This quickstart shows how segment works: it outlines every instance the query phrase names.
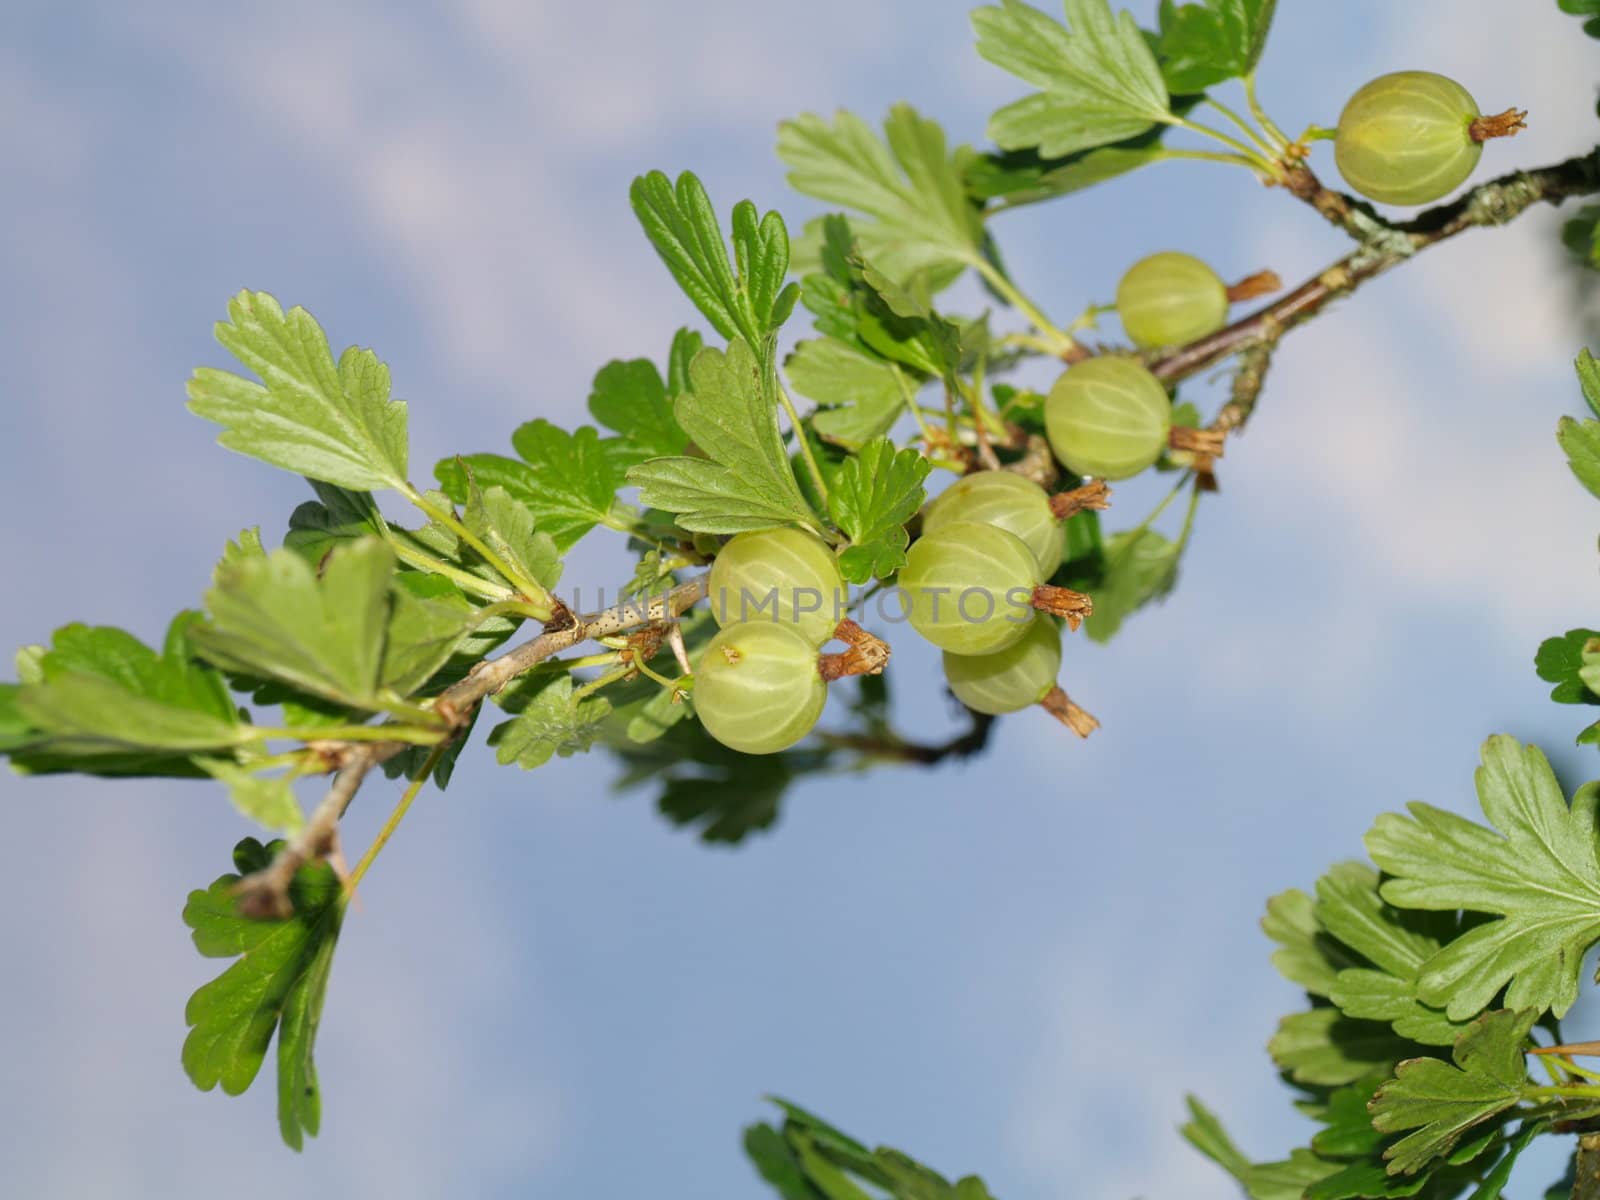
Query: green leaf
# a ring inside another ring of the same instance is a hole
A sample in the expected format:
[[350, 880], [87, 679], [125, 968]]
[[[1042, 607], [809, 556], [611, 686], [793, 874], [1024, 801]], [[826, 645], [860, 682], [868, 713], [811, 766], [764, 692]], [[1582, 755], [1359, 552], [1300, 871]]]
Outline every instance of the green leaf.
[[1299, 889], [1291, 889], [1269, 899], [1266, 913], [1262, 920], [1263, 931], [1281, 947], [1271, 955], [1273, 964], [1284, 977], [1315, 996], [1326, 997], [1334, 989], [1340, 971], [1347, 967], [1358, 965], [1360, 960], [1326, 932], [1316, 918], [1314, 899]]
[[1338, 1009], [1325, 1007], [1289, 1015], [1281, 1021], [1267, 1048], [1277, 1066], [1297, 1083], [1317, 1086], [1342, 1086], [1363, 1078], [1376, 1070], [1387, 1068], [1413, 1047], [1411, 1043], [1395, 1036], [1387, 1026], [1379, 1022], [1356, 1020], [1344, 1016]]
[[544, 531], [535, 529], [535, 517], [528, 507], [499, 486], [480, 488], [469, 473], [467, 502], [461, 518], [467, 529], [513, 570], [547, 588], [553, 588], [563, 574], [560, 553], [552, 537]]
[[1580, 352], [1575, 364], [1582, 391], [1589, 407], [1596, 417], [1600, 417], [1600, 364], [1586, 348]]
[[622, 790], [647, 784], [661, 787], [657, 804], [662, 815], [678, 826], [698, 826], [701, 839], [710, 843], [737, 844], [750, 834], [770, 828], [778, 817], [781, 799], [797, 772], [817, 765], [823, 759], [813, 751], [797, 750], [762, 756], [743, 755], [716, 742], [698, 721], [683, 721], [666, 730], [663, 735], [644, 744], [610, 743], [628, 769], [615, 785]]
[[339, 546], [329, 556], [321, 576], [293, 551], [279, 550], [266, 558], [219, 567], [216, 584], [205, 595], [211, 622], [196, 625], [189, 633], [202, 656], [223, 669], [278, 681], [327, 700], [359, 708], [380, 708], [375, 694], [383, 658], [394, 556], [382, 541], [370, 539]]
[[701, 351], [690, 366], [692, 390], [676, 399], [676, 415], [681, 426], [707, 458], [674, 457], [654, 459], [628, 471], [628, 482], [639, 486], [641, 503], [677, 514], [682, 529], [710, 533], [735, 533], [797, 522], [817, 529], [821, 525], [798, 489], [778, 425], [775, 376], [763, 367], [745, 341], [734, 340], [725, 354], [711, 347]]
[[621, 435], [623, 455], [619, 460], [625, 469], [653, 457], [682, 455], [689, 444], [673, 413], [666, 386], [654, 364], [648, 359], [609, 362], [595, 376], [588, 402], [589, 410], [596, 420]]
[[1179, 1128], [1181, 1135], [1202, 1154], [1221, 1167], [1237, 1180], [1244, 1184], [1253, 1164], [1234, 1143], [1216, 1116], [1193, 1094], [1185, 1096], [1191, 1119]]
[[1585, 666], [1584, 651], [1591, 641], [1600, 647], [1600, 632], [1583, 628], [1568, 630], [1563, 636], [1550, 638], [1542, 642], [1536, 655], [1535, 664], [1537, 673], [1541, 679], [1556, 685], [1551, 692], [1551, 699], [1562, 704], [1600, 704], [1600, 695], [1589, 688], [1580, 675]]
[[1501, 1200], [1505, 1186], [1509, 1183], [1512, 1172], [1521, 1155], [1536, 1138], [1550, 1129], [1549, 1122], [1531, 1121], [1524, 1124], [1503, 1155], [1486, 1175], [1468, 1200]]
[[1600, 0], [1557, 0], [1561, 12], [1588, 18], [1583, 27], [1585, 33], [1594, 38], [1600, 38]]
[[217, 339], [266, 385], [214, 368], [197, 368], [188, 386], [190, 412], [226, 427], [217, 441], [225, 447], [300, 474], [351, 489], [404, 488], [407, 476], [407, 416], [405, 403], [390, 401], [389, 369], [369, 350], [348, 348], [335, 363], [322, 329], [307, 311], [297, 306], [285, 314], [271, 294], [242, 291], [229, 304], [230, 321], [216, 325]]
[[830, 514], [852, 544], [839, 555], [840, 570], [848, 581], [861, 584], [872, 578], [887, 578], [905, 564], [905, 550], [910, 540], [904, 526], [922, 506], [926, 493], [923, 485], [932, 465], [914, 449], [896, 450], [886, 438], [879, 438], [863, 446], [859, 454], [844, 463], [829, 493]]
[[1151, 602], [1165, 597], [1176, 584], [1178, 566], [1184, 546], [1153, 529], [1119, 533], [1107, 539], [1104, 550], [1105, 568], [1101, 584], [1092, 594], [1094, 610], [1085, 623], [1085, 631], [1092, 640], [1102, 643], [1112, 640], [1128, 616]]
[[1065, 0], [1067, 28], [1020, 0], [1002, 0], [1002, 5], [979, 8], [972, 15], [980, 56], [1041, 90], [999, 110], [989, 120], [988, 135], [1005, 150], [1035, 149], [1050, 158], [1129, 139], [1173, 118], [1160, 66], [1132, 16], [1125, 11], [1114, 15], [1107, 0]]
[[1379, 874], [1363, 863], [1339, 863], [1317, 883], [1316, 919], [1328, 933], [1371, 964], [1341, 969], [1329, 997], [1346, 1016], [1388, 1022], [1400, 1036], [1429, 1045], [1453, 1045], [1461, 1031], [1462, 1022], [1450, 1020], [1440, 1008], [1423, 1004], [1417, 995], [1418, 979], [1425, 963], [1440, 949], [1440, 941], [1410, 926], [1406, 916], [1384, 902], [1379, 893]]
[[1442, 911], [1464, 910], [1500, 916], [1468, 930], [1425, 962], [1416, 991], [1423, 1003], [1444, 1008], [1452, 1019], [1463, 1020], [1483, 1010], [1504, 986], [1506, 1006], [1565, 1014], [1575, 999], [1584, 953], [1600, 936], [1600, 862], [1597, 857], [1595, 808], [1600, 792], [1594, 784], [1579, 790], [1569, 807], [1542, 751], [1500, 734], [1485, 742], [1476, 781], [1480, 803], [1494, 830], [1425, 804], [1411, 803], [1409, 816], [1383, 814], [1365, 839], [1371, 858], [1391, 877], [1381, 887], [1382, 898], [1398, 907]]
[[1581, 484], [1595, 496], [1600, 497], [1600, 421], [1589, 419], [1580, 421], [1570, 417], [1562, 417], [1558, 424], [1557, 438], [1568, 459], [1568, 465]]
[[826, 1200], [825, 1196], [812, 1185], [798, 1156], [783, 1136], [769, 1124], [759, 1123], [746, 1128], [743, 1141], [745, 1153], [762, 1178], [785, 1200]]
[[301, 503], [291, 514], [288, 531], [283, 540], [283, 546], [296, 552], [315, 567], [334, 546], [369, 536], [387, 536], [388, 526], [370, 493], [351, 491], [315, 480], [308, 480], [318, 499]]
[[926, 273], [941, 287], [979, 261], [983, 235], [980, 219], [964, 188], [963, 151], [949, 152], [942, 127], [903, 102], [894, 106], [885, 120], [883, 141], [862, 118], [841, 109], [831, 123], [812, 113], [780, 124], [778, 155], [790, 169], [787, 181], [799, 192], [866, 214], [872, 220], [853, 220], [850, 225], [866, 256], [898, 282]]
[[1253, 72], [1263, 50], [1277, 0], [1204, 0], [1200, 3], [1177, 4], [1174, 0], [1162, 0], [1160, 11], [1160, 36], [1157, 47], [1166, 84], [1173, 93], [1197, 93], [1228, 79], [1248, 76]]
[[495, 747], [497, 760], [503, 765], [515, 763], [524, 769], [536, 769], [557, 755], [564, 757], [588, 751], [600, 733], [600, 727], [611, 710], [610, 702], [601, 696], [574, 701], [572, 680], [567, 674], [545, 681], [513, 718], [497, 726], [489, 735], [489, 744]]
[[1500, 1010], [1478, 1018], [1458, 1040], [1453, 1051], [1454, 1066], [1433, 1058], [1412, 1059], [1398, 1064], [1394, 1078], [1381, 1087], [1370, 1106], [1374, 1127], [1385, 1133], [1413, 1130], [1385, 1151], [1391, 1174], [1412, 1174], [1434, 1159], [1450, 1153], [1466, 1131], [1518, 1105], [1526, 1082], [1525, 1056], [1529, 1031], [1540, 1013], [1536, 1008], [1521, 1011]]
[[1600, 205], [1586, 205], [1575, 212], [1574, 216], [1563, 223], [1561, 231], [1562, 242], [1576, 262], [1589, 269], [1600, 269]]
[[390, 594], [391, 606], [384, 638], [383, 658], [379, 678], [380, 686], [400, 696], [412, 695], [436, 674], [457, 651], [472, 622], [472, 610], [453, 601], [453, 584], [445, 592], [446, 600], [417, 594], [397, 577]]
[[898, 365], [870, 355], [837, 337], [801, 341], [784, 366], [793, 389], [825, 408], [811, 418], [812, 427], [825, 439], [852, 450], [888, 432], [904, 411], [912, 386]]
[[196, 758], [197, 764], [215, 779], [227, 786], [232, 804], [245, 816], [272, 831], [294, 834], [304, 825], [304, 814], [293, 790], [291, 781], [286, 775], [266, 776], [231, 761], [211, 758]]
[[278, 1035], [278, 1119], [284, 1142], [299, 1151], [305, 1134], [316, 1135], [320, 1126], [320, 1095], [313, 1058], [314, 1042], [325, 998], [330, 967], [346, 903], [343, 887], [331, 866], [321, 862], [299, 868], [290, 890], [295, 915], [285, 920], [249, 920], [238, 913], [233, 889], [242, 876], [267, 867], [283, 843], [264, 845], [248, 837], [234, 849], [237, 874], [222, 875], [207, 890], [191, 892], [183, 914], [198, 951], [207, 957], [238, 958], [219, 977], [197, 990], [187, 1003], [186, 1022], [191, 1028], [183, 1046], [183, 1066], [190, 1079], [204, 1092], [220, 1084], [227, 1095], [240, 1095], [255, 1079], [275, 1030]]
[[253, 740], [220, 674], [194, 659], [193, 634], [199, 614], [183, 613], [171, 622], [160, 654], [121, 629], [70, 624], [55, 631], [50, 648], [19, 662], [25, 683], [1, 686], [0, 751], [9, 754], [16, 769], [28, 773], [77, 772], [104, 775], [201, 775], [190, 754], [223, 752]]
[[564, 554], [594, 527], [608, 521], [617, 489], [623, 484], [623, 467], [607, 453], [596, 429], [585, 425], [570, 433], [541, 418], [520, 426], [512, 435], [512, 444], [521, 461], [494, 454], [475, 454], [442, 460], [435, 467], [435, 477], [454, 503], [467, 504], [470, 495], [469, 470], [481, 488], [501, 487], [530, 512], [535, 529], [552, 539], [558, 551]]
[[1306, 1149], [1294, 1149], [1287, 1160], [1255, 1165], [1244, 1183], [1251, 1200], [1303, 1200], [1311, 1186], [1343, 1170], [1340, 1164], [1327, 1162]]
[[799, 295], [798, 285], [783, 285], [789, 266], [789, 238], [781, 217], [773, 211], [758, 219], [755, 205], [742, 200], [733, 210], [732, 222], [737, 274], [729, 258], [715, 211], [701, 182], [690, 172], [681, 173], [675, 187], [664, 173], [653, 171], [634, 180], [630, 192], [631, 204], [647, 235], [679, 285], [719, 333], [731, 342], [741, 338], [765, 355], [770, 336], [785, 322]]

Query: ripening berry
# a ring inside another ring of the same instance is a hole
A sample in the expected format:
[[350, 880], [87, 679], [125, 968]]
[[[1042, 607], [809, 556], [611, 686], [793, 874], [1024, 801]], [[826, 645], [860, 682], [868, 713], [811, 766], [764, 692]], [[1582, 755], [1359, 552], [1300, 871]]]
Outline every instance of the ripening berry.
[[921, 536], [910, 548], [898, 578], [909, 620], [918, 633], [939, 648], [961, 654], [991, 654], [1018, 641], [1037, 617], [1030, 600], [1041, 579], [1037, 558], [1022, 540], [1001, 528], [969, 522], [952, 522]]
[[959, 520], [994, 526], [1016, 535], [1028, 546], [1037, 560], [1041, 579], [1048, 579], [1061, 564], [1065, 547], [1065, 526], [1052, 513], [1049, 496], [1042, 487], [1012, 471], [986, 470], [963, 476], [938, 496], [923, 513], [923, 531], [929, 533]]
[[1177, 252], [1163, 252], [1146, 257], [1130, 268], [1119, 283], [1115, 301], [1124, 329], [1131, 340], [1142, 349], [1183, 344], [1213, 333], [1225, 324], [1229, 302], [1227, 285], [1206, 263], [1190, 255]]
[[947, 651], [943, 656], [944, 673], [952, 691], [960, 702], [981, 714], [1000, 715], [1018, 711], [1041, 702], [1056, 685], [1062, 655], [1061, 634], [1055, 621], [1039, 617], [1017, 643], [993, 654], [976, 656], [957, 655]]
[[832, 552], [818, 536], [791, 526], [738, 534], [717, 552], [708, 580], [710, 607], [719, 627], [744, 622], [767, 622], [791, 626], [815, 648], [829, 640], [849, 604], [846, 587]]
[[707, 732], [723, 745], [749, 755], [780, 752], [804, 738], [817, 723], [828, 694], [819, 670], [817, 648], [790, 625], [759, 621], [725, 626], [707, 643], [696, 670], [693, 693], [694, 707]]
[[1054, 384], [1045, 404], [1046, 431], [1056, 456], [1077, 475], [1115, 481], [1136, 475], [1157, 462], [1167, 445], [1171, 424], [1171, 403], [1164, 387], [1147, 368], [1129, 358], [1095, 357], [1069, 368]]
[[1445, 196], [1468, 178], [1478, 163], [1483, 147], [1469, 133], [1480, 112], [1471, 94], [1453, 80], [1433, 72], [1409, 71], [1384, 75], [1363, 86], [1351, 98], [1340, 116], [1335, 143], [1335, 160], [1345, 181], [1360, 194], [1376, 201], [1399, 205], [1423, 205]]

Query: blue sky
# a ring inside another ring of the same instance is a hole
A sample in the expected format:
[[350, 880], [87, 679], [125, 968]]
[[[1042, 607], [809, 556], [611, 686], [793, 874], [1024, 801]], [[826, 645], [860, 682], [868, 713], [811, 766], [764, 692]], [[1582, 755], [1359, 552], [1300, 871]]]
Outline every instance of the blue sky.
[[[195, 1092], [178, 1068], [184, 998], [215, 968], [193, 954], [178, 916], [186, 892], [221, 873], [244, 825], [214, 787], [5, 779], [9, 844], [0, 890], [6, 1088], [0, 1091], [0, 1165], [17, 1195], [81, 1195], [280, 1195], [297, 1186], [379, 1195], [757, 1196], [736, 1143], [773, 1091], [956, 1174], [979, 1170], [1003, 1197], [1233, 1194], [1175, 1135], [1185, 1089], [1204, 1093], [1254, 1153], [1280, 1154], [1304, 1134], [1281, 1099], [1263, 1044], [1295, 995], [1272, 973], [1257, 922], [1265, 897], [1355, 853], [1374, 814], [1415, 798], [1469, 810], [1477, 744], [1496, 730], [1543, 742], [1573, 780], [1593, 769], [1569, 744], [1578, 718], [1547, 703], [1529, 662], [1540, 637], [1594, 619], [1594, 508], [1563, 470], [1550, 431], [1577, 402], [1568, 364], [1593, 313], [1551, 280], [1558, 215], [1543, 212], [1429, 254], [1292, 337], [1200, 523], [1179, 592], [1105, 648], [1070, 644], [1064, 680], [1106, 727], [1081, 745], [1034, 712], [1005, 722], [989, 757], [961, 769], [825, 780], [790, 795], [778, 830], [735, 851], [709, 849], [659, 820], [642, 794], [613, 795], [614, 764], [599, 756], [518, 774], [469, 753], [448, 794], [428, 792], [367, 882], [340, 949], [320, 1044], [326, 1132], [298, 1158], [276, 1145], [270, 1084], [239, 1101]], [[906, 0], [785, 6], [494, 1], [241, 5], [11, 0], [0, 22], [0, 405], [0, 551], [12, 574], [0, 604], [0, 642], [37, 642], [68, 619], [121, 624], [150, 639], [201, 592], [221, 544], [249, 524], [279, 533], [304, 484], [213, 446], [214, 430], [183, 412], [182, 384], [194, 364], [224, 362], [209, 329], [239, 287], [263, 288], [314, 311], [335, 341], [376, 347], [411, 407], [413, 462], [502, 445], [513, 426], [536, 415], [576, 423], [594, 370], [611, 357], [657, 356], [691, 314], [635, 228], [625, 188], [640, 170], [694, 168], [723, 208], [747, 195], [800, 221], [815, 207], [786, 193], [771, 142], [782, 117], [845, 105], [873, 118], [908, 98], [967, 141], [1016, 89], [972, 52], [962, 4]], [[1485, 37], [1491, 0], [1284, 5], [1262, 74], [1262, 94], [1285, 126], [1332, 122], [1350, 91], [1381, 71], [1422, 66], [1460, 78], [1488, 109], [1530, 108], [1528, 134], [1487, 151], [1484, 173], [1576, 154], [1594, 143], [1592, 50], [1551, 3], [1527, 3], [1516, 27]], [[997, 227], [1023, 286], [1064, 317], [1109, 294], [1129, 261], [1158, 248], [1190, 249], [1233, 276], [1266, 266], [1301, 279], [1343, 249], [1310, 212], [1234, 171], [1170, 164]], [[904, 724], [936, 736], [949, 724], [930, 655], [902, 637], [894, 664]], [[567, 583], [612, 587], [626, 566], [620, 542], [597, 537], [569, 562]], [[375, 787], [350, 817], [359, 843], [389, 805]], [[1126, 489], [1126, 524], [1153, 497]], [[1595, 1037], [1587, 1007], [1568, 1030]]]

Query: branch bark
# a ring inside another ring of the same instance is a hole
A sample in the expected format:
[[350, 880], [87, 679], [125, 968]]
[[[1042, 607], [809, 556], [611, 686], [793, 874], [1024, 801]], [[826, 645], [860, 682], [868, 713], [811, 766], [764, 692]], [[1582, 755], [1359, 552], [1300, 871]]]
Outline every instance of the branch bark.
[[1568, 197], [1600, 192], [1600, 153], [1599, 149], [1552, 166], [1509, 174], [1476, 187], [1450, 203], [1432, 208], [1405, 222], [1389, 222], [1364, 203], [1323, 186], [1313, 173], [1302, 166], [1290, 175], [1288, 190], [1359, 241], [1361, 246], [1275, 302], [1213, 334], [1158, 356], [1149, 367], [1164, 382], [1175, 383], [1247, 348], [1274, 344], [1289, 330], [1317, 315], [1332, 302], [1421, 252], [1471, 228], [1504, 225], [1539, 203], [1559, 204]]
[[[486, 662], [435, 698], [434, 708], [450, 725], [449, 737], [461, 736], [479, 703], [548, 658], [582, 642], [672, 620], [706, 596], [706, 575], [701, 576], [651, 600], [619, 605], [598, 613], [577, 617], [563, 611], [538, 636], [497, 659]], [[325, 742], [317, 746], [338, 771], [333, 784], [304, 827], [265, 868], [240, 880], [235, 889], [241, 913], [256, 918], [285, 918], [293, 913], [288, 889], [299, 867], [329, 854], [336, 844], [338, 825], [370, 770], [407, 748], [400, 742]]]

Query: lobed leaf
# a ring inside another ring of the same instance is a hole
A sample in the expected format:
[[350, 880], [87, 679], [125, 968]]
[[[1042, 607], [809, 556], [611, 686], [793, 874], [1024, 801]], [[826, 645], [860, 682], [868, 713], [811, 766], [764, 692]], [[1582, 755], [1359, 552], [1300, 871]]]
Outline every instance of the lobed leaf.
[[930, 276], [940, 288], [979, 261], [984, 233], [975, 208], [967, 196], [962, 169], [963, 151], [949, 152], [942, 128], [903, 102], [894, 106], [885, 120], [882, 141], [860, 117], [841, 109], [831, 122], [809, 113], [780, 125], [778, 155], [790, 169], [787, 181], [799, 192], [867, 215], [871, 220], [853, 220], [851, 227], [865, 255], [893, 278], [903, 281], [921, 273]]
[[677, 421], [707, 458], [674, 457], [653, 459], [628, 471], [627, 480], [639, 487], [642, 503], [674, 513], [683, 529], [711, 533], [732, 533], [797, 523], [820, 529], [820, 522], [799, 491], [778, 425], [775, 377], [743, 340], [733, 340], [726, 353], [707, 347], [696, 356], [690, 368], [692, 390], [676, 399]]
[[634, 180], [629, 194], [632, 206], [646, 234], [678, 284], [718, 333], [731, 342], [741, 338], [765, 354], [769, 337], [785, 322], [798, 296], [798, 287], [782, 285], [789, 266], [789, 242], [782, 219], [773, 211], [758, 219], [754, 205], [743, 200], [733, 212], [733, 237], [738, 267], [736, 276], [715, 212], [701, 181], [690, 172], [683, 172], [674, 185], [663, 172], [653, 171]]
[[801, 341], [784, 366], [793, 389], [824, 407], [809, 422], [821, 437], [848, 449], [857, 450], [870, 441], [887, 434], [905, 410], [912, 386], [902, 368], [835, 337]]
[[1198, 3], [1178, 3], [1174, 0], [1162, 0], [1159, 12], [1160, 35], [1157, 44], [1163, 75], [1172, 93], [1199, 93], [1219, 82], [1252, 74], [1265, 46], [1277, 0], [1202, 0]]
[[529, 511], [535, 529], [552, 540], [558, 552], [564, 553], [597, 525], [608, 522], [617, 489], [623, 485], [624, 466], [607, 453], [596, 429], [585, 425], [570, 433], [542, 418], [522, 424], [511, 437], [518, 459], [492, 454], [475, 454], [442, 460], [435, 467], [435, 477], [453, 502], [466, 505], [471, 493], [470, 475], [482, 489], [501, 488]]
[[200, 614], [184, 612], [171, 622], [160, 654], [121, 629], [70, 624], [56, 631], [51, 646], [18, 662], [24, 680], [18, 685], [0, 685], [0, 752], [10, 755], [14, 768], [25, 773], [76, 772], [103, 775], [202, 775], [191, 755], [202, 753], [223, 754], [253, 739], [220, 674], [195, 659], [192, 639]]
[[520, 709], [512, 719], [498, 725], [489, 735], [489, 744], [495, 747], [497, 760], [503, 765], [514, 763], [526, 770], [540, 767], [557, 755], [564, 757], [588, 751], [600, 734], [602, 724], [611, 711], [610, 702], [602, 696], [575, 700], [571, 676], [562, 676], [539, 681], [537, 690], [531, 697], [517, 700]]
[[1412, 1174], [1434, 1159], [1448, 1154], [1459, 1142], [1465, 1132], [1518, 1105], [1526, 1082], [1525, 1058], [1529, 1032], [1540, 1013], [1537, 1008], [1516, 1012], [1507, 1008], [1478, 1018], [1457, 1040], [1453, 1052], [1454, 1066], [1433, 1058], [1418, 1058], [1399, 1063], [1394, 1077], [1377, 1091], [1370, 1108], [1374, 1127], [1384, 1133], [1412, 1131], [1384, 1151], [1391, 1174]]
[[[683, 454], [690, 443], [674, 416], [667, 388], [654, 364], [646, 359], [608, 362], [595, 376], [588, 402], [589, 412], [600, 422], [620, 435], [620, 446], [612, 456], [625, 469], [650, 458]], [[685, 389], [673, 388], [673, 396]]]
[[358, 491], [383, 487], [404, 488], [407, 476], [407, 416], [405, 403], [391, 401], [389, 370], [370, 350], [347, 348], [336, 365], [322, 329], [307, 311], [297, 306], [286, 313], [268, 293], [242, 291], [229, 304], [230, 321], [216, 324], [216, 338], [263, 381], [259, 384], [217, 368], [197, 368], [188, 386], [189, 411], [225, 427], [217, 441], [226, 447], [296, 473]]
[[1600, 632], [1580, 628], [1567, 631], [1564, 635], [1547, 639], [1541, 643], [1535, 659], [1536, 672], [1540, 678], [1555, 685], [1550, 698], [1558, 703], [1600, 705], [1600, 695], [1591, 689], [1581, 676], [1586, 667], [1585, 650], [1592, 642], [1600, 649]]
[[1485, 742], [1475, 779], [1480, 804], [1493, 829], [1423, 803], [1410, 804], [1410, 816], [1383, 814], [1366, 837], [1368, 852], [1390, 877], [1380, 888], [1383, 899], [1400, 908], [1485, 913], [1498, 917], [1468, 929], [1425, 962], [1417, 981], [1417, 998], [1460, 1021], [1484, 1010], [1504, 987], [1506, 1006], [1563, 1015], [1575, 1000], [1584, 953], [1600, 936], [1600, 859], [1597, 855], [1596, 804], [1600, 791], [1594, 784], [1580, 789], [1569, 806], [1544, 755], [1536, 747], [1519, 745], [1514, 738], [1498, 734]]
[[887, 578], [905, 564], [909, 538], [905, 526], [921, 507], [927, 493], [922, 485], [932, 467], [928, 460], [911, 448], [897, 451], [887, 439], [881, 437], [863, 446], [857, 456], [846, 461], [833, 482], [829, 495], [830, 514], [852, 544], [839, 555], [840, 570], [848, 581], [861, 584], [872, 578]]
[[978, 8], [972, 15], [980, 56], [1038, 88], [1037, 92], [999, 110], [989, 120], [988, 135], [1005, 150], [1036, 149], [1047, 158], [1129, 139], [1173, 118], [1167, 88], [1155, 56], [1130, 13], [1114, 14], [1107, 0], [1065, 0], [1066, 27], [1019, 0], [1003, 0], [1000, 5]]
[[1151, 529], [1112, 535], [1105, 544], [1103, 576], [1099, 587], [1093, 591], [1094, 611], [1085, 622], [1085, 631], [1092, 640], [1103, 643], [1114, 637], [1128, 616], [1150, 603], [1165, 597], [1176, 585], [1178, 565], [1184, 546]]
[[267, 866], [282, 845], [246, 838], [234, 849], [235, 874], [223, 874], [208, 889], [191, 891], [183, 915], [198, 951], [207, 957], [238, 958], [220, 976], [198, 989], [188, 1001], [185, 1017], [190, 1029], [181, 1055], [185, 1071], [198, 1088], [206, 1092], [220, 1084], [227, 1095], [240, 1095], [255, 1080], [275, 1031], [278, 1037], [278, 1118], [283, 1141], [296, 1150], [320, 1129], [321, 1099], [313, 1057], [315, 1038], [326, 996], [329, 972], [346, 904], [343, 886], [328, 863], [309, 864], [298, 870], [290, 890], [295, 915], [283, 920], [254, 920], [238, 914], [234, 890], [241, 877]]

